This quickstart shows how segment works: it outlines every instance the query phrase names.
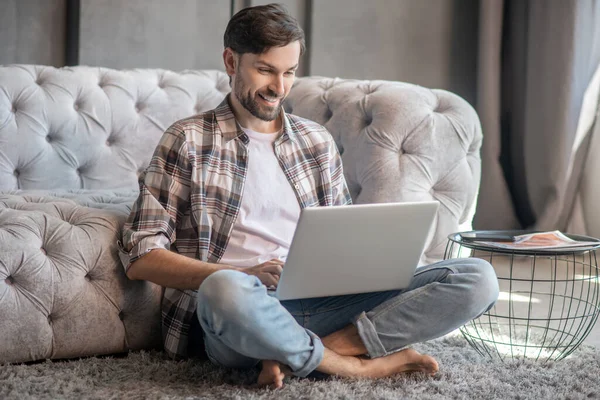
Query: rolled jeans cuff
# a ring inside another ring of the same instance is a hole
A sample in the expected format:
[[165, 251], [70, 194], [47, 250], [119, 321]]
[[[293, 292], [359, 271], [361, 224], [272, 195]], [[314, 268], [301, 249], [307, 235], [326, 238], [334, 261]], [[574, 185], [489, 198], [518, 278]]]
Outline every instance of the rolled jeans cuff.
[[324, 355], [324, 346], [320, 338], [310, 330], [305, 329], [307, 333], [310, 337], [313, 348], [308, 359], [303, 366], [296, 370], [292, 371], [295, 376], [302, 377], [306, 377], [318, 367], [321, 363], [323, 359]]
[[366, 312], [362, 312], [359, 316], [354, 319], [354, 324], [356, 327], [359, 335], [367, 351], [368, 355], [372, 358], [381, 357], [387, 354], [387, 352], [379, 338], [374, 325], [367, 317]]

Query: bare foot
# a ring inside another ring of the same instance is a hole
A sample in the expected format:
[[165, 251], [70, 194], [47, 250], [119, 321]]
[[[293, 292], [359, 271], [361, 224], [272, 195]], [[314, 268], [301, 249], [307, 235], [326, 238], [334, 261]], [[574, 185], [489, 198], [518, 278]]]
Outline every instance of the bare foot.
[[362, 366], [360, 376], [372, 378], [380, 378], [395, 375], [400, 373], [417, 372], [424, 372], [433, 375], [437, 372], [439, 368], [438, 364], [434, 358], [430, 356], [421, 354], [412, 348], [408, 348], [390, 355], [373, 359], [360, 359]]
[[436, 360], [427, 355], [423, 355], [412, 349], [407, 349], [382, 357], [370, 359], [354, 356], [346, 356], [340, 355], [329, 349], [325, 348], [323, 359], [317, 368], [318, 371], [331, 375], [346, 377], [380, 378], [387, 377], [401, 373], [416, 372], [423, 372], [433, 375], [437, 372], [439, 368]]
[[262, 360], [262, 369], [259, 375], [257, 382], [258, 386], [263, 387], [267, 386], [273, 389], [278, 389], [283, 387], [283, 380], [285, 376], [291, 376], [291, 371], [287, 368], [281, 365], [279, 362], [270, 360]]

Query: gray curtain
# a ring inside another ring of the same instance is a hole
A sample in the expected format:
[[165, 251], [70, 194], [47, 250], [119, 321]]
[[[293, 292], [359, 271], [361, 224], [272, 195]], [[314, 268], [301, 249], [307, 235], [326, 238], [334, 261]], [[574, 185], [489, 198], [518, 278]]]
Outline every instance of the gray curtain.
[[480, 10], [480, 23], [477, 95], [476, 108], [481, 118], [484, 134], [482, 180], [477, 212], [474, 223], [478, 229], [530, 228], [544, 230], [552, 229], [585, 231], [578, 198], [594, 125], [581, 120], [582, 104], [600, 62], [600, 0], [482, 0]]

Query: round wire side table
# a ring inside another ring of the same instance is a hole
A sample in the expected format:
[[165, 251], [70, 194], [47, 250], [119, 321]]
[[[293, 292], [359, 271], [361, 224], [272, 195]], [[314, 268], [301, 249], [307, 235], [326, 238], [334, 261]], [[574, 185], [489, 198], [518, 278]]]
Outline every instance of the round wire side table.
[[[470, 256], [485, 259], [493, 265], [498, 278], [500, 290], [499, 299], [493, 307], [478, 318], [471, 321], [460, 328], [462, 335], [481, 355], [499, 359], [528, 357], [544, 362], [550, 360], [560, 360], [572, 353], [590, 333], [600, 313], [600, 284], [596, 251], [600, 246], [600, 240], [586, 236], [566, 234], [570, 239], [597, 242], [598, 244], [584, 247], [531, 250], [510, 250], [462, 240], [459, 232], [448, 236], [444, 259]], [[523, 235], [532, 231], [484, 231], [488, 233], [500, 233], [514, 235]]]

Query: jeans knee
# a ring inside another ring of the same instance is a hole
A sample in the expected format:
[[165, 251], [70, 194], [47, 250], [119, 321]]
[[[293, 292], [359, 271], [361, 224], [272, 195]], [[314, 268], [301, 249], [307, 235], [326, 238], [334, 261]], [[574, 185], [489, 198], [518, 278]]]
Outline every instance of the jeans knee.
[[476, 297], [475, 301], [484, 308], [482, 312], [489, 310], [494, 305], [498, 298], [499, 294], [499, 286], [497, 276], [493, 266], [486, 260], [476, 258], [472, 258], [477, 276], [476, 291], [475, 289]]
[[465, 258], [455, 266], [461, 283], [465, 286], [466, 291], [463, 299], [466, 309], [470, 310], [469, 314], [479, 315], [488, 310], [495, 304], [499, 294], [499, 289], [498, 280], [493, 266], [485, 260], [477, 258]]
[[215, 313], [225, 318], [235, 318], [236, 314], [244, 313], [244, 307], [247, 302], [244, 295], [246, 289], [255, 285], [254, 281], [251, 276], [239, 271], [229, 270], [221, 270], [211, 274], [203, 281], [198, 290], [197, 295], [197, 311], [199, 316], [205, 316], [207, 312]]

